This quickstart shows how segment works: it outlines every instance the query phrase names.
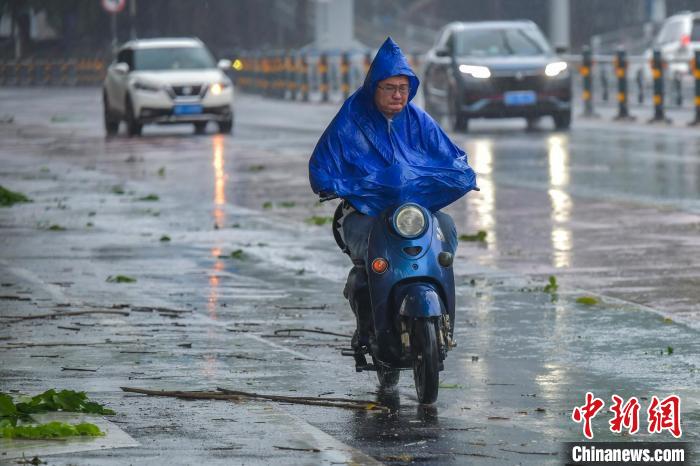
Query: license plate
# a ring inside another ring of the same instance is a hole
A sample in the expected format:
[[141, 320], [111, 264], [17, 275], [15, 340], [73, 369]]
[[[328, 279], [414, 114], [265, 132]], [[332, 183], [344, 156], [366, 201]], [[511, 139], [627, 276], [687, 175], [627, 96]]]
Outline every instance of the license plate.
[[533, 91], [511, 91], [504, 93], [504, 104], [508, 106], [518, 106], [531, 105], [535, 104], [537, 100], [537, 94]]
[[198, 104], [182, 104], [174, 106], [174, 115], [186, 115], [201, 114], [203, 109], [202, 110], [202, 105]]

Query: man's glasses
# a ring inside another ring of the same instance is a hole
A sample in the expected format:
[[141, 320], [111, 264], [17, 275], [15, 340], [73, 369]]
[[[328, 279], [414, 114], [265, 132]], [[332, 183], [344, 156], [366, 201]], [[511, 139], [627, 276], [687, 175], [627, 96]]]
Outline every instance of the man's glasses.
[[398, 91], [402, 95], [407, 95], [410, 91], [410, 86], [406, 85], [398, 85], [400, 86], [392, 85], [379, 85], [376, 87], [383, 92], [390, 95], [394, 95]]

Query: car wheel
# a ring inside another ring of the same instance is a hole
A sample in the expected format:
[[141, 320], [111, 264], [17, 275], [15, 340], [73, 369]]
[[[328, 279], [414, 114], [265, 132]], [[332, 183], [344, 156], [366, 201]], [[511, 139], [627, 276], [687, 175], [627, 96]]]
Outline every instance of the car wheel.
[[571, 122], [571, 110], [567, 111], [559, 112], [553, 115], [554, 124], [557, 130], [566, 130], [570, 128]]
[[206, 130], [207, 122], [197, 122], [195, 123], [194, 124], [194, 128], [195, 134], [196, 134], [200, 135], [205, 134]]
[[529, 117], [527, 118], [526, 119], [527, 125], [527, 129], [528, 131], [532, 131], [536, 130], [540, 119], [539, 117]]
[[110, 107], [106, 91], [103, 91], [103, 96], [104, 124], [106, 133], [109, 136], [113, 136], [118, 133], [119, 125], [119, 118], [115, 117], [113, 112]]
[[232, 134], [233, 126], [233, 118], [231, 118], [231, 119], [218, 122], [218, 132], [222, 134]]
[[466, 132], [468, 128], [468, 120], [458, 109], [458, 103], [454, 97], [452, 93], [450, 93], [448, 105], [448, 115], [450, 126], [453, 131], [462, 132]]
[[126, 115], [127, 131], [129, 136], [140, 136], [142, 132], [142, 124], [135, 118], [133, 106], [130, 97], [127, 97], [126, 108]]

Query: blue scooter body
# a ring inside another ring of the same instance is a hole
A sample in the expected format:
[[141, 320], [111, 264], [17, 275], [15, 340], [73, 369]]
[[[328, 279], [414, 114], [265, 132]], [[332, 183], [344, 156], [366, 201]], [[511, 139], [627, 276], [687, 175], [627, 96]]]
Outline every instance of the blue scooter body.
[[[449, 338], [451, 342], [455, 311], [455, 289], [452, 265], [446, 266], [441, 265], [438, 257], [441, 252], [450, 252], [446, 237], [440, 232], [437, 219], [426, 209], [418, 205], [428, 220], [425, 230], [420, 236], [410, 239], [401, 236], [394, 229], [392, 217], [397, 209], [388, 209], [378, 216], [368, 238], [368, 256], [366, 260], [374, 327], [374, 337], [370, 343], [372, 356], [393, 367], [412, 367], [412, 354], [406, 354], [401, 338], [402, 326], [401, 321], [430, 318], [439, 319], [444, 315], [449, 316]], [[373, 260], [380, 257], [386, 259], [389, 265], [386, 271], [380, 274], [373, 271], [371, 265]], [[445, 345], [441, 358], [450, 346]]]

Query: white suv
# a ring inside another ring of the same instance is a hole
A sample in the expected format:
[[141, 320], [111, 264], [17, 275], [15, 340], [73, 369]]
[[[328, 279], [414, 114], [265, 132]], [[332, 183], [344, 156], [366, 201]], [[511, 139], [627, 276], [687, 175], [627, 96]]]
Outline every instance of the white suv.
[[195, 133], [204, 133], [208, 121], [216, 121], [220, 133], [231, 133], [233, 125], [233, 84], [223, 71], [231, 67], [231, 61], [223, 59], [216, 64], [211, 54], [200, 40], [187, 38], [137, 39], [121, 46], [114, 62], [109, 66], [103, 87], [104, 121], [107, 135], [117, 134], [120, 121], [125, 120], [129, 136], [140, 136], [143, 125], [149, 123], [167, 124], [176, 123], [194, 123]]
[[652, 58], [652, 49], [659, 49], [663, 60], [667, 63], [669, 75], [686, 75], [691, 72], [690, 66], [695, 50], [700, 50], [700, 12], [682, 12], [666, 18], [653, 42], [652, 47], [646, 51], [645, 55], [648, 61]]

